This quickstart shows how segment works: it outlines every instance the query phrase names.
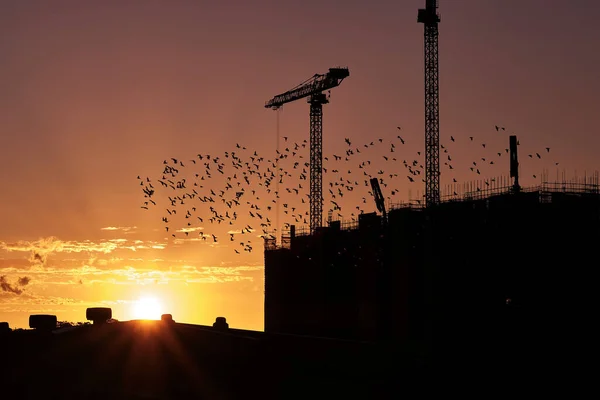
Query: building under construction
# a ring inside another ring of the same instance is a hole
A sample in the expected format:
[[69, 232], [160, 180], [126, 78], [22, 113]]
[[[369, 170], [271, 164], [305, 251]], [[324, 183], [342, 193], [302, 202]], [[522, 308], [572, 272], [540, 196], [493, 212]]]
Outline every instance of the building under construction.
[[465, 339], [472, 343], [474, 338], [485, 340], [512, 332], [533, 334], [531, 327], [544, 334], [573, 332], [577, 322], [585, 322], [596, 304], [594, 271], [595, 250], [600, 238], [600, 188], [597, 175], [574, 182], [546, 183], [534, 188], [522, 188], [517, 184], [516, 139], [513, 139], [514, 161], [511, 165], [512, 184], [484, 190], [478, 188], [428, 207], [409, 205], [386, 210], [379, 206], [380, 213], [361, 214], [357, 222], [349, 224], [333, 221], [313, 234], [301, 234], [293, 226], [278, 245], [273, 237], [265, 240], [265, 331], [365, 340], [421, 341], [435, 343]]
[[463, 193], [443, 198], [440, 188], [439, 99], [438, 0], [425, 0], [425, 8], [419, 9], [417, 21], [424, 24], [425, 121], [425, 195], [418, 206], [385, 207], [377, 179], [372, 179], [373, 192], [379, 213], [363, 214], [353, 225], [331, 220], [327, 227], [321, 227], [322, 188], [321, 171], [322, 106], [325, 102], [322, 91], [337, 86], [349, 73], [344, 69], [333, 69], [273, 99], [264, 106], [277, 108], [285, 102], [311, 96], [311, 134], [310, 225], [309, 234], [301, 234], [293, 225], [278, 245], [275, 237], [265, 239], [265, 331], [364, 340], [432, 344], [497, 342], [509, 336], [519, 340], [531, 334], [539, 344], [549, 337], [564, 339], [570, 333], [581, 334], [589, 315], [595, 312], [594, 248], [600, 239], [600, 192], [597, 176], [577, 182], [543, 183], [538, 187], [522, 188], [518, 182], [517, 138], [510, 137], [510, 179], [497, 180], [491, 186], [473, 184]]

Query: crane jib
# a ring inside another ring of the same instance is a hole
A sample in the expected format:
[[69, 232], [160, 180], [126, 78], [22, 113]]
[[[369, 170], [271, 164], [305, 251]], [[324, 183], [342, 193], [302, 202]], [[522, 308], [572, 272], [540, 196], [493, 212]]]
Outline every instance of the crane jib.
[[300, 86], [281, 94], [266, 102], [265, 108], [277, 108], [286, 103], [290, 102], [322, 92], [338, 86], [342, 81], [344, 79], [349, 76], [349, 72], [348, 68], [330, 68], [328, 73], [320, 75], [316, 75]]

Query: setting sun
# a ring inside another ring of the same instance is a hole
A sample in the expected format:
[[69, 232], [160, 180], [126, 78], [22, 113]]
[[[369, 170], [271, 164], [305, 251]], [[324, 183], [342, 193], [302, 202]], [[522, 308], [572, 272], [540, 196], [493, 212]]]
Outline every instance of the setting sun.
[[146, 319], [157, 320], [161, 318], [162, 311], [162, 307], [158, 299], [154, 297], [142, 297], [136, 301], [133, 305], [133, 317], [136, 319]]

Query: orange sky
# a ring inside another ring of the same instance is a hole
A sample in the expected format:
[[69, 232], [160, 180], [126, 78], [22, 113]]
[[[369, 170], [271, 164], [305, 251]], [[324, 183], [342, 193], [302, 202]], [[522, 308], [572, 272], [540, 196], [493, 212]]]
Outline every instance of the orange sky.
[[[219, 315], [226, 316], [232, 327], [262, 329], [263, 312], [262, 247], [259, 229], [243, 237], [253, 240], [253, 251], [237, 254], [239, 233], [231, 243], [227, 231], [239, 231], [248, 224], [261, 227], [244, 204], [234, 224], [216, 227], [207, 222], [211, 212], [199, 202], [197, 215], [209, 216], [193, 226], [219, 236], [219, 242], [174, 240], [161, 223], [168, 196], [180, 191], [163, 190], [154, 180], [161, 177], [164, 160], [174, 157], [185, 162], [189, 177], [204, 170], [189, 163], [199, 153], [225, 158], [224, 153], [234, 151], [247, 162], [255, 150], [266, 160], [274, 159], [277, 113], [263, 108], [264, 101], [331, 67], [348, 65], [351, 76], [332, 92], [331, 103], [324, 107], [324, 151], [325, 217], [330, 206], [329, 184], [342, 178], [360, 183], [354, 191], [336, 199], [344, 219], [352, 219], [356, 204], [368, 212], [376, 210], [362, 172], [390, 177], [382, 192], [394, 202], [422, 195], [423, 182], [409, 183], [402, 162], [423, 161], [423, 26], [416, 23], [416, 13], [425, 0], [393, 1], [179, 1], [28, 2], [1, 1], [0, 16], [0, 167], [4, 176], [0, 197], [0, 319], [24, 328], [31, 312], [53, 312], [62, 320], [83, 320], [86, 306], [111, 306], [117, 319], [134, 318], [132, 303], [141, 296], [156, 296], [177, 321], [209, 324]], [[597, 133], [600, 80], [597, 73], [600, 55], [592, 50], [600, 41], [600, 31], [595, 26], [600, 14], [597, 1], [523, 0], [518, 6], [506, 1], [440, 1], [441, 141], [449, 151], [453, 171], [442, 165], [442, 184], [506, 175], [509, 163], [504, 153], [509, 132], [519, 135], [523, 185], [538, 183], [544, 167], [554, 179], [558, 168], [570, 177], [596, 170], [600, 137]], [[309, 209], [300, 199], [308, 193], [308, 181], [300, 181], [293, 162], [308, 163], [308, 148], [300, 148], [280, 164], [290, 175], [281, 186], [281, 201], [303, 213]], [[286, 106], [281, 114], [281, 150], [308, 139], [308, 105], [301, 101]], [[141, 210], [144, 199], [136, 176], [151, 177], [157, 189], [155, 210]], [[229, 163], [224, 174], [216, 174], [203, 189], [221, 190], [235, 171]], [[254, 202], [264, 211], [273, 198], [257, 178], [251, 185], [261, 199]], [[345, 138], [362, 151], [344, 164], [334, 164], [332, 154], [343, 155], [348, 148]], [[182, 214], [172, 222], [172, 231], [186, 226]], [[280, 222], [292, 222], [281, 206]], [[475, 160], [482, 175], [469, 170]], [[367, 169], [357, 168], [365, 160], [373, 161]], [[300, 195], [287, 194], [286, 189], [299, 188]], [[242, 198], [250, 200], [249, 186]], [[497, 133], [494, 125], [507, 128]], [[395, 154], [388, 154], [394, 142]]]

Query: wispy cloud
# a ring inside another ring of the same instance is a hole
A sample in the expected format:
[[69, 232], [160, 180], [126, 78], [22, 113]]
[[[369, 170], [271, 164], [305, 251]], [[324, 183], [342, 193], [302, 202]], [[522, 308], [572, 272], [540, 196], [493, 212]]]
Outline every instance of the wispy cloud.
[[197, 278], [185, 279], [186, 283], [224, 283], [230, 282], [253, 281], [252, 277], [238, 276], [206, 276], [208, 277]]
[[36, 288], [49, 285], [68, 286], [83, 284], [113, 284], [117, 285], [144, 284], [152, 284], [173, 282], [202, 283], [220, 283], [246, 281], [252, 281], [259, 278], [263, 269], [262, 265], [231, 266], [224, 264], [216, 266], [201, 266], [195, 265], [185, 260], [167, 261], [155, 259], [151, 261], [140, 258], [112, 258], [96, 260], [92, 263], [81, 264], [82, 260], [73, 259], [69, 260], [59, 260], [56, 265], [22, 267], [5, 270], [11, 277], [3, 276], [3, 290], [11, 293], [20, 294], [13, 290], [22, 291], [24, 286], [28, 285], [30, 281], [34, 281]]
[[36, 241], [19, 241], [11, 243], [4, 242], [0, 242], [0, 249], [8, 251], [31, 252], [29, 261], [35, 264], [45, 264], [49, 254], [57, 252], [73, 253], [88, 252], [92, 252], [109, 253], [115, 250], [119, 246], [116, 243], [107, 241], [103, 242], [81, 241], [83, 242], [69, 241], [62, 241], [55, 237], [49, 237], [47, 238], [42, 238]]
[[9, 252], [30, 252], [29, 262], [38, 265], [45, 265], [49, 254], [56, 253], [95, 253], [108, 254], [120, 249], [127, 249], [133, 251], [144, 249], [164, 249], [167, 244], [150, 241], [145, 242], [137, 240], [133, 241], [124, 239], [113, 239], [94, 242], [89, 240], [81, 241], [64, 241], [54, 237], [48, 237], [46, 238], [41, 238], [36, 241], [0, 242], [0, 249]]
[[189, 232], [193, 232], [200, 231], [204, 229], [203, 227], [185, 227], [175, 231], [181, 233]]
[[[45, 305], [49, 306], [66, 305], [86, 305], [89, 303], [82, 301], [67, 297], [53, 296], [31, 293], [24, 293], [20, 296], [4, 297], [0, 296], [2, 300], [0, 308], [0, 312], [25, 312], [30, 313], [34, 311], [29, 307], [32, 305]], [[97, 302], [91, 303], [90, 301], [89, 305], [97, 304]]]
[[215, 267], [209, 266], [207, 267], [202, 267], [196, 270], [198, 274], [217, 275], [240, 275], [244, 272], [257, 271], [264, 269], [260, 266], [245, 266], [229, 267], [219, 266]]
[[31, 278], [27, 277], [23, 277], [19, 278], [15, 284], [9, 283], [5, 275], [0, 276], [0, 289], [4, 292], [12, 293], [20, 296], [23, 292], [23, 287], [29, 284]]
[[46, 238], [41, 238], [36, 241], [19, 241], [10, 243], [8, 242], [0, 242], [0, 249], [8, 251], [19, 251], [56, 252], [77, 253], [86, 251], [89, 252], [94, 252], [109, 253], [119, 247], [116, 243], [109, 241], [93, 242], [88, 240], [84, 241], [63, 241], [55, 237], [50, 237]]
[[116, 231], [129, 232], [138, 228], [136, 226], [130, 227], [122, 227], [108, 226], [110, 227], [105, 227], [101, 228], [101, 230], [106, 231]]
[[210, 242], [206, 240], [199, 237], [194, 237], [190, 238], [176, 238], [172, 240], [173, 244], [178, 245], [185, 244], [183, 243], [200, 242], [210, 244], [212, 243], [212, 239]]
[[29, 284], [30, 280], [30, 278], [28, 277], [20, 277], [18, 280], [18, 284], [21, 286], [25, 286]]

